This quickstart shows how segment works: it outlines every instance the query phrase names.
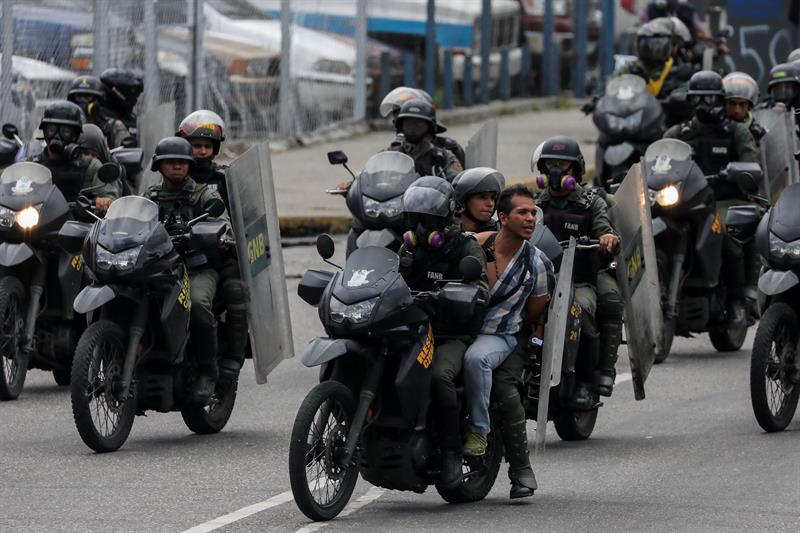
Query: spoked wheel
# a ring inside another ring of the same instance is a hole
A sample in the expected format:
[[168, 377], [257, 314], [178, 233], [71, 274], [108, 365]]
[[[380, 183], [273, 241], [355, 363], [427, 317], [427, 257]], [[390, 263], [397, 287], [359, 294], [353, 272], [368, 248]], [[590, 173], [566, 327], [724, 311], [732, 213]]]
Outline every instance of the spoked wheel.
[[351, 391], [340, 382], [328, 381], [319, 384], [312, 389], [302, 403], [295, 419], [289, 450], [289, 472], [292, 491], [297, 506], [308, 518], [320, 521], [329, 520], [338, 515], [349, 501], [358, 477], [358, 471], [355, 460], [345, 465], [341, 460], [345, 451], [347, 435], [353, 423], [355, 405]]
[[436, 489], [442, 498], [449, 503], [464, 503], [478, 501], [484, 499], [491, 489], [497, 477], [503, 455], [503, 445], [499, 428], [494, 424], [490, 433], [489, 432], [486, 452], [483, 457], [466, 459], [462, 468], [463, 476], [461, 484], [453, 488], [444, 488], [437, 485]]
[[29, 356], [23, 349], [24, 335], [24, 324], [26, 311], [24, 287], [16, 277], [6, 276], [0, 280], [0, 400], [15, 400], [21, 392], [26, 378]]
[[768, 307], [759, 324], [755, 338], [751, 357], [750, 380], [751, 400], [755, 416], [760, 426], [767, 432], [781, 431], [787, 427], [793, 417], [800, 395], [800, 371], [797, 354], [799, 333], [797, 315], [789, 305], [782, 303], [777, 303]]
[[135, 398], [133, 392], [122, 395], [118, 389], [121, 385], [125, 346], [125, 337], [120, 327], [115, 323], [105, 320], [101, 320], [90, 325], [82, 335], [76, 348], [71, 377], [71, 395], [73, 416], [79, 433], [86, 445], [98, 452], [109, 452], [118, 449], [126, 440], [130, 432], [135, 414]]
[[676, 321], [675, 317], [668, 318], [665, 311], [669, 297], [669, 273], [668, 260], [666, 254], [657, 250], [657, 262], [662, 308], [664, 311], [662, 315], [663, 328], [661, 342], [661, 351], [655, 355], [654, 363], [659, 364], [665, 361], [670, 352], [674, 337], [676, 325]]
[[215, 391], [208, 405], [203, 406], [195, 405], [187, 405], [181, 409], [182, 418], [189, 429], [198, 434], [212, 434], [221, 431], [227, 423], [232, 413], [236, 398], [238, 381], [218, 383]]
[[558, 416], [553, 420], [556, 432], [563, 441], [578, 441], [588, 439], [591, 435], [595, 426], [599, 408], [595, 408], [587, 411], [568, 411]]

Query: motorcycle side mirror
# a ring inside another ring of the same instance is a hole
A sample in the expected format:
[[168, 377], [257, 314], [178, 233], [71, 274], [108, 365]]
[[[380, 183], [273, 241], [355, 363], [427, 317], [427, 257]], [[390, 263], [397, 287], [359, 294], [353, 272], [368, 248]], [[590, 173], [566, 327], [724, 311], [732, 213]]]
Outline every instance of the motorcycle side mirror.
[[86, 210], [90, 210], [93, 206], [93, 202], [89, 198], [82, 194], [76, 198], [76, 203], [81, 209]]
[[327, 153], [328, 160], [331, 165], [343, 165], [348, 162], [348, 158], [346, 154], [340, 150], [332, 151]]
[[725, 179], [738, 186], [741, 191], [747, 194], [751, 194], [757, 191], [761, 182], [763, 181], [763, 173], [758, 162], [732, 162], [725, 168], [723, 172]]
[[126, 148], [133, 148], [138, 147], [138, 140], [133, 136], [126, 136], [121, 142], [121, 146], [125, 147]]
[[104, 163], [98, 171], [97, 176], [100, 181], [104, 183], [112, 183], [116, 181], [121, 177], [122, 171], [120, 167], [117, 163], [112, 162]]
[[469, 282], [478, 280], [482, 275], [484, 270], [483, 267], [478, 259], [472, 256], [468, 256], [461, 259], [459, 263], [459, 271], [464, 281]]
[[762, 213], [758, 205], [742, 205], [740, 206], [732, 206], [728, 209], [725, 220], [725, 225], [727, 233], [736, 241], [743, 244], [751, 239], [754, 235], [761, 219]]
[[207, 202], [204, 206], [204, 213], [208, 214], [208, 216], [212, 218], [216, 218], [222, 215], [225, 210], [225, 206], [223, 201], [218, 198], [213, 198]]
[[335, 251], [335, 246], [334, 242], [332, 238], [329, 234], [323, 233], [318, 236], [316, 240], [316, 248], [318, 253], [323, 259], [327, 261], [334, 255]]
[[2, 133], [4, 137], [11, 140], [15, 140], [19, 133], [18, 128], [14, 125], [10, 123], [6, 123], [2, 125]]
[[84, 242], [91, 228], [91, 224], [75, 221], [66, 221], [58, 233], [57, 241], [60, 247], [70, 254], [77, 254], [81, 252], [83, 247]]

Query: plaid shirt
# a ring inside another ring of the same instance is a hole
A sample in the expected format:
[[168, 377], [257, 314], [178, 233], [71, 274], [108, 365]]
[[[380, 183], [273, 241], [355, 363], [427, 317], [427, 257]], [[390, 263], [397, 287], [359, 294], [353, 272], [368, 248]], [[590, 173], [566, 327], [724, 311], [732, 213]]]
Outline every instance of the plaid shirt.
[[490, 291], [490, 300], [480, 333], [485, 334], [500, 334], [513, 335], [519, 331], [522, 323], [526, 300], [531, 296], [537, 297], [552, 293], [556, 283], [553, 265], [543, 252], [526, 240], [515, 254]]

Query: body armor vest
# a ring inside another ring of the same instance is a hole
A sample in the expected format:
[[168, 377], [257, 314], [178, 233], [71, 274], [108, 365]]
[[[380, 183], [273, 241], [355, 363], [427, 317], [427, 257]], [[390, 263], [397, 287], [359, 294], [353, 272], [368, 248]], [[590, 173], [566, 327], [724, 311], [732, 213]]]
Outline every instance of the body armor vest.
[[[421, 176], [432, 176], [443, 175], [447, 164], [447, 158], [444, 152], [436, 146], [432, 146], [429, 150], [415, 159], [415, 171]], [[389, 150], [406, 153], [402, 145], [395, 147], [394, 143], [390, 146]]]
[[231, 213], [225, 171], [227, 167], [213, 163], [209, 173], [203, 173], [193, 172], [192, 177], [198, 183], [206, 185], [210, 191], [217, 192], [221, 197], [229, 213]]
[[730, 161], [738, 161], [735, 145], [735, 124], [726, 119], [721, 125], [711, 130], [700, 133], [689, 122], [681, 125], [680, 139], [688, 144], [693, 148], [695, 161], [705, 175], [711, 175], [718, 174]]
[[77, 198], [84, 186], [84, 181], [91, 159], [83, 155], [75, 159], [64, 163], [52, 161], [45, 156], [45, 151], [35, 156], [34, 161], [46, 167], [51, 171], [53, 184], [57, 187], [64, 196], [67, 202], [75, 202]]
[[[592, 237], [593, 217], [592, 207], [600, 198], [590, 191], [585, 191], [578, 202], [569, 201], [562, 207], [558, 207], [547, 198], [537, 201], [544, 214], [544, 223], [559, 241], [565, 241], [572, 237]], [[594, 285], [601, 265], [598, 251], [590, 250], [576, 250], [573, 272], [573, 279], [575, 284], [588, 283]]]
[[464, 151], [461, 147], [455, 140], [448, 137], [437, 136], [434, 140], [434, 146], [448, 150], [456, 157], [465, 169], [465, 155]]

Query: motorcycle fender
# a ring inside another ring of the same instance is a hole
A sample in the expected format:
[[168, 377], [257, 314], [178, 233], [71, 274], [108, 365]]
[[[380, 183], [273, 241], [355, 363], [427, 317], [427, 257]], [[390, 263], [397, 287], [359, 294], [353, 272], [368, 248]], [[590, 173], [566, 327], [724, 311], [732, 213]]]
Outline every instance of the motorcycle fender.
[[0, 266], [9, 267], [18, 265], [26, 261], [34, 255], [34, 251], [26, 244], [22, 243], [19, 244], [0, 242]]
[[767, 270], [759, 277], [758, 284], [758, 288], [760, 292], [768, 296], [774, 296], [785, 292], [797, 285], [800, 281], [797, 275], [792, 271]]
[[434, 338], [432, 330], [430, 326], [424, 329], [420, 328], [417, 341], [412, 347], [403, 348], [404, 354], [400, 361], [394, 384], [402, 416], [408, 427], [425, 427], [430, 403], [430, 396], [432, 376], [432, 365], [434, 357]]
[[653, 234], [654, 238], [662, 233], [667, 230], [667, 224], [662, 217], [655, 217], [652, 221]]
[[318, 337], [309, 342], [305, 349], [301, 358], [302, 364], [308, 367], [318, 366], [322, 364], [340, 357], [348, 353], [352, 353], [365, 354], [368, 350], [355, 341], [348, 339], [336, 339], [322, 338]]
[[[80, 254], [74, 255], [62, 251], [59, 255], [58, 274], [62, 297], [62, 302], [74, 302], [75, 298], [80, 290], [83, 279], [83, 262]], [[68, 305], [64, 305], [63, 312], [63, 318], [70, 319], [74, 316], [72, 307]]]
[[95, 286], [91, 285], [84, 288], [77, 296], [73, 304], [73, 309], [80, 314], [85, 314], [99, 308], [112, 300], [116, 297], [116, 293], [111, 286], [106, 285], [102, 286]]

